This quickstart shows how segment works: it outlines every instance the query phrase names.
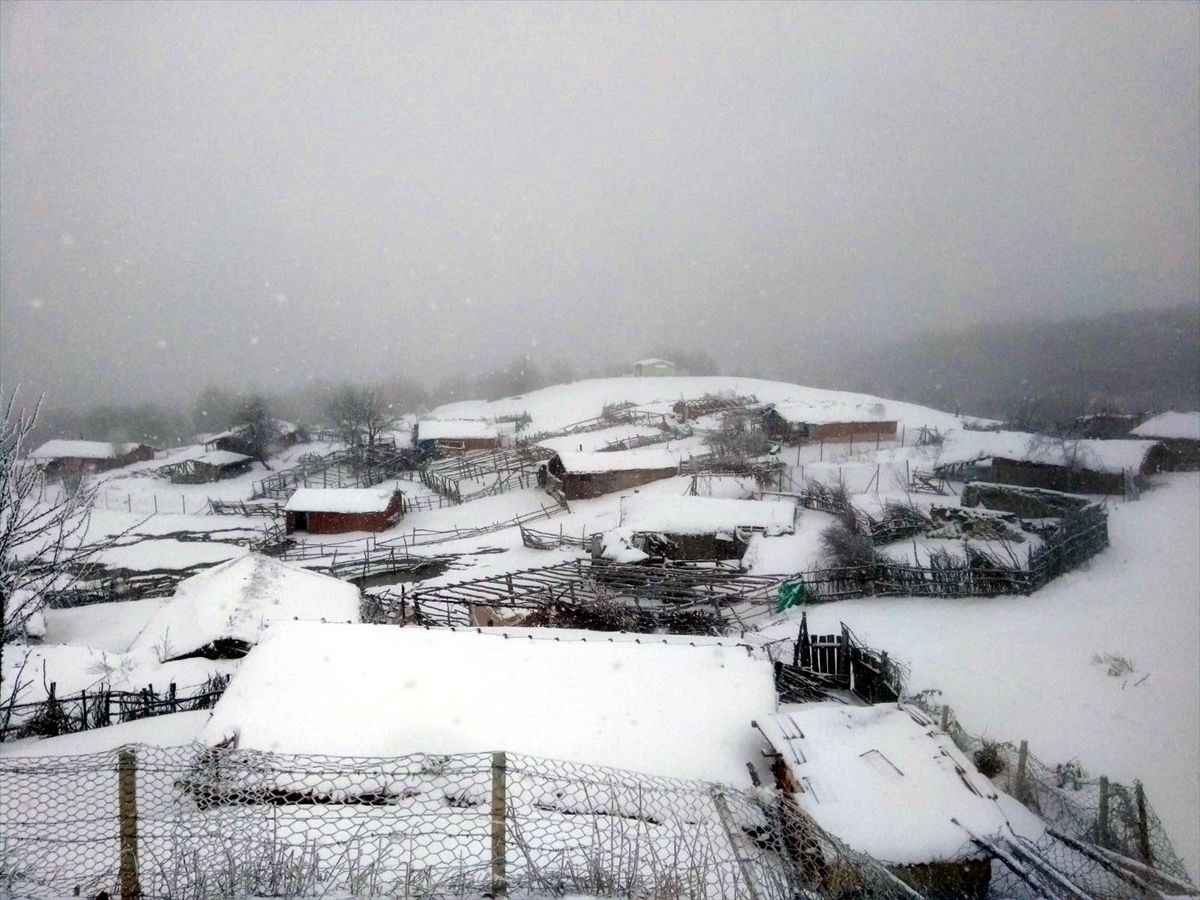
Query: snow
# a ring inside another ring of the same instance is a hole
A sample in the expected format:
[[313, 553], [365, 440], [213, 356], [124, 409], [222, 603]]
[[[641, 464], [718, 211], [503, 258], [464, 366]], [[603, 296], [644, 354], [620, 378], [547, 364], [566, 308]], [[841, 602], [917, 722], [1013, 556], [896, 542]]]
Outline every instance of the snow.
[[696, 535], [731, 532], [737, 529], [755, 529], [777, 534], [793, 530], [796, 513], [796, 502], [788, 497], [779, 501], [762, 501], [697, 497], [672, 497], [638, 496], [623, 496], [620, 501], [621, 516], [620, 527], [636, 533], [651, 532]]
[[221, 450], [215, 450], [203, 454], [197, 457], [194, 457], [194, 461], [212, 466], [219, 467], [228, 466], [250, 461], [252, 457], [234, 452]]
[[1019, 432], [999, 431], [994, 432], [957, 430], [946, 436], [936, 464], [947, 465], [973, 462], [996, 457], [1052, 465], [1069, 465], [1068, 455], [1075, 452], [1077, 465], [1098, 472], [1120, 473], [1125, 470], [1139, 471], [1147, 454], [1157, 443], [1152, 440], [1110, 440], [1088, 439], [1061, 441], [1050, 437]]
[[166, 601], [166, 597], [95, 604], [65, 609], [47, 609], [44, 613], [47, 625], [45, 641], [50, 644], [69, 644], [84, 645], [111, 652], [124, 653]]
[[819, 424], [892, 421], [887, 414], [887, 406], [884, 402], [858, 403], [839, 398], [821, 401], [800, 402], [796, 401], [777, 403], [774, 407], [775, 411], [784, 421], [794, 424]]
[[1011, 826], [1017, 833], [1036, 841], [1045, 829], [1040, 821], [1013, 799], [1001, 794], [933, 723], [917, 710], [895, 705], [859, 707], [820, 703], [800, 706], [758, 723], [803, 790], [792, 796], [817, 824], [859, 851], [896, 866], [980, 857], [963, 828], [950, 820], [956, 819], [977, 835], [996, 835]]
[[644, 449], [591, 453], [574, 451], [560, 452], [558, 456], [568, 473], [579, 474], [613, 472], [618, 471], [675, 469], [685, 457], [679, 450], [662, 447]]
[[353, 513], [383, 513], [392, 501], [396, 489], [390, 486], [385, 488], [299, 488], [292, 495], [284, 507], [284, 511]]
[[112, 725], [107, 727], [45, 739], [27, 738], [0, 745], [0, 757], [37, 757], [81, 755], [106, 752], [131, 744], [146, 743], [161, 747], [185, 746], [194, 742], [211, 714], [210, 709], [176, 713]]
[[[1200, 871], [1200, 774], [1196, 749], [1200, 744], [1200, 601], [1200, 473], [1176, 473], [1155, 477], [1159, 487], [1145, 491], [1139, 501], [1109, 506], [1110, 548], [1081, 569], [1061, 577], [1031, 595], [982, 598], [865, 598], [807, 607], [811, 633], [834, 632], [843, 620], [869, 645], [880, 647], [911, 666], [910, 691], [937, 689], [967, 730], [997, 740], [1029, 740], [1030, 752], [1049, 765], [1077, 758], [1092, 776], [1104, 775], [1128, 785], [1140, 778], [1172, 841], [1193, 874]], [[1117, 652], [1135, 661], [1136, 673], [1128, 680], [1108, 677], [1091, 662], [1094, 653]], [[764, 629], [767, 636], [794, 638], [799, 608]]]
[[630, 366], [645, 366], [664, 365], [672, 366], [676, 365], [670, 361], [657, 358], [648, 358], [635, 361]]
[[609, 643], [603, 634], [585, 642], [506, 638], [502, 635], [365, 625], [351, 626], [300, 623], [277, 628], [248, 656], [199, 737], [212, 745], [236, 733], [239, 747], [280, 752], [389, 757], [413, 752], [450, 753], [504, 750], [584, 763], [614, 766], [657, 775], [698, 778], [749, 787], [746, 761], [755, 759], [761, 745], [749, 722], [775, 712], [772, 666], [739, 647]]
[[59, 439], [52, 439], [29, 453], [29, 458], [40, 459], [73, 458], [80, 459], [111, 459], [120, 452], [129, 452], [123, 448], [119, 452], [117, 445], [107, 442]]
[[1166, 412], [1155, 416], [1133, 429], [1130, 434], [1142, 437], [1164, 439], [1185, 439], [1200, 442], [1200, 412]]
[[498, 431], [495, 426], [483, 420], [461, 419], [440, 420], [436, 419], [428, 419], [417, 422], [417, 432], [419, 441], [447, 439], [452, 440], [488, 438], [498, 438]]
[[322, 619], [332, 622], [359, 622], [359, 590], [345, 582], [258, 554], [249, 555], [207, 570], [180, 583], [173, 596], [162, 605], [130, 645], [132, 652], [165, 645], [171, 657], [186, 655], [218, 639], [232, 639], [252, 644], [257, 642], [264, 629], [275, 623], [295, 619]]
[[200, 541], [183, 541], [172, 539], [158, 540], [144, 540], [134, 544], [115, 546], [98, 553], [96, 560], [113, 569], [127, 569], [132, 571], [177, 570], [221, 562], [246, 555], [248, 551], [245, 547], [232, 544]]

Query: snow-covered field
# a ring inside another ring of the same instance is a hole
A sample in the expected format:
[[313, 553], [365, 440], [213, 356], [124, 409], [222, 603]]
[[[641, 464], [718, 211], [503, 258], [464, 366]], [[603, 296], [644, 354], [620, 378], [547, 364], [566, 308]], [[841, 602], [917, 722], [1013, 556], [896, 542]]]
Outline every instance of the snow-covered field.
[[[1200, 474], [1165, 475], [1135, 503], [1109, 502], [1111, 547], [1091, 563], [1027, 597], [945, 600], [908, 598], [864, 599], [806, 608], [812, 632], [831, 632], [844, 620], [867, 643], [911, 664], [910, 690], [938, 688], [968, 730], [1002, 740], [1028, 740], [1035, 755], [1051, 764], [1077, 757], [1088, 771], [1127, 783], [1138, 777], [1193, 875], [1200, 867]], [[885, 399], [750, 379], [709, 377], [600, 379], [549, 388], [512, 399], [455, 403], [432, 412], [442, 418], [530, 414], [530, 432], [555, 429], [599, 415], [606, 404], [630, 401], [666, 415], [672, 402], [718, 392], [755, 395], [760, 402], [805, 403], [825, 414], [870, 410], [899, 422], [901, 441], [883, 445], [786, 448], [781, 455], [792, 477], [846, 483], [859, 507], [875, 514], [890, 499], [929, 505], [958, 503], [955, 497], [904, 494], [907, 472], [936, 464], [938, 447], [912, 445], [921, 426], [953, 434], [964, 421], [947, 413]], [[165, 463], [159, 460], [104, 475], [109, 498], [92, 516], [90, 539], [133, 531], [101, 560], [116, 569], [185, 569], [245, 555], [244, 537], [261, 532], [270, 519], [197, 514], [209, 498], [246, 500], [263, 470], [213, 485], [177, 486], [142, 471]], [[152, 649], [130, 647], [167, 601], [149, 600], [48, 611], [44, 645], [4, 652], [5, 692], [22, 660], [34, 678], [23, 700], [37, 699], [54, 680], [60, 696], [108, 682], [113, 688], [201, 684], [211, 672], [236, 671], [241, 663], [192, 659], [163, 664]], [[558, 563], [584, 554], [576, 549], [544, 551], [525, 548], [515, 526], [476, 536], [469, 532], [555, 505], [544, 492], [528, 488], [455, 506], [410, 513], [391, 532], [310, 539], [339, 545], [339, 558], [369, 545], [416, 546], [419, 553], [455, 555], [454, 567], [423, 584], [440, 585]], [[4, 746], [1, 752], [82, 752], [130, 740], [179, 744], [200, 733], [208, 712], [167, 716], [84, 734]], [[753, 574], [787, 575], [821, 563], [820, 535], [834, 517], [802, 509], [792, 534], [752, 536], [743, 564]], [[572, 503], [530, 527], [579, 539], [620, 527], [620, 493]], [[559, 451], [587, 451], [654, 429], [626, 425], [552, 440]], [[746, 500], [754, 484], [729, 478], [700, 478], [695, 481], [699, 495]], [[673, 477], [626, 492], [648, 500], [684, 497], [693, 486], [691, 477]], [[1136, 665], [1130, 678], [1111, 678], [1092, 659], [1103, 652], [1125, 655]], [[767, 623], [764, 637], [794, 637], [799, 608]], [[691, 455], [705, 452], [701, 430], [717, 420], [705, 419], [694, 437], [670, 446]], [[315, 447], [308, 445], [271, 464], [278, 471]], [[535, 678], [522, 688], [527, 704], [539, 703]], [[418, 538], [437, 532], [438, 543], [421, 548]], [[622, 698], [613, 692], [607, 714], [616, 715]], [[636, 762], [616, 752], [601, 754], [607, 761]], [[182, 640], [182, 625], [171, 624], [172, 643]], [[592, 666], [591, 678], [601, 684], [605, 667]], [[912, 553], [912, 542], [895, 547], [895, 554]], [[404, 481], [404, 490], [425, 491]], [[443, 695], [430, 690], [429, 704]]]

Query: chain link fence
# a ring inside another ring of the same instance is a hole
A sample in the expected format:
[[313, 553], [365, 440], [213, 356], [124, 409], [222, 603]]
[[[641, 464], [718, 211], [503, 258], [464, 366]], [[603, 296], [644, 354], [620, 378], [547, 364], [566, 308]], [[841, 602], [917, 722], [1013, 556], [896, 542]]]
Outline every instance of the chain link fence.
[[251, 896], [313, 897], [335, 895], [421, 897], [589, 895], [780, 900], [806, 892], [812, 897], [858, 896], [883, 900], [907, 900], [912, 892], [876, 862], [850, 850], [815, 826], [784, 796], [769, 790], [739, 791], [719, 785], [502, 753], [417, 755], [388, 759], [288, 756], [194, 746], [177, 748], [129, 747], [89, 756], [0, 758], [0, 895], [25, 897], [108, 896], [194, 900]]
[[1171, 892], [1195, 893], [1185, 867], [1173, 847], [1164, 826], [1151, 805], [1140, 782], [1125, 786], [1104, 777], [1089, 777], [1077, 761], [1050, 766], [1029, 753], [1027, 744], [993, 741], [967, 732], [948, 707], [935, 701], [936, 692], [925, 692], [906, 698], [936, 720], [956, 744], [994, 784], [1040, 816], [1050, 828], [1046, 836], [1023, 850], [1038, 853], [1069, 881], [1085, 886], [1092, 896], [1106, 897], [1143, 896], [1145, 888], [1113, 873], [1114, 856], [1120, 859], [1118, 868], [1132, 874], [1144, 867], [1151, 884], [1160, 884], [1164, 878], [1175, 882]]

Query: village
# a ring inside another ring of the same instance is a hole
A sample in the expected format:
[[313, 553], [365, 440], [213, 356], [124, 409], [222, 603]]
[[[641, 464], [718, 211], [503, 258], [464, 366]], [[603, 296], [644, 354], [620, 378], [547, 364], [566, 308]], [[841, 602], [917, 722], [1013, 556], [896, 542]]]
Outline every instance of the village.
[[576, 381], [494, 401], [472, 400], [409, 412], [365, 404], [341, 421], [293, 424], [263, 411], [181, 448], [53, 438], [11, 460], [17, 499], [51, 523], [18, 559], [23, 581], [7, 600], [0, 705], [0, 886], [20, 897], [278, 896], [823, 898], [1117, 900], [1197, 895], [1194, 744], [1195, 673], [1169, 637], [1194, 619], [1200, 412], [1086, 417], [1053, 434], [873, 396], [746, 378], [687, 375], [668, 359], [633, 361], [625, 377]]

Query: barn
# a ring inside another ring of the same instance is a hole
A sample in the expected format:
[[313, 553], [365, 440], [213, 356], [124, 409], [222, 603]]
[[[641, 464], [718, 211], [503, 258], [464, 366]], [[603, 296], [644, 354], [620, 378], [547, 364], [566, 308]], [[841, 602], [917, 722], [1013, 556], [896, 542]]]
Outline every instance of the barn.
[[[208, 436], [204, 441], [206, 448], [251, 456], [256, 455], [251, 436], [251, 426], [247, 424], [238, 426], [229, 430]], [[301, 436], [299, 430], [294, 424], [278, 419], [270, 419], [268, 427], [271, 437], [266, 446], [266, 455], [271, 455], [286, 447], [299, 443]]]
[[480, 450], [497, 449], [500, 444], [499, 431], [494, 424], [479, 419], [445, 420], [430, 419], [417, 422], [414, 428], [414, 442], [423, 459], [440, 458]]
[[[942, 731], [919, 710], [905, 705], [848, 706], [838, 703], [810, 703], [756, 722], [775, 752], [774, 773], [786, 805], [792, 805], [854, 850], [871, 855], [926, 897], [985, 900], [992, 870], [988, 855], [972, 844], [968, 831], [984, 835], [1003, 833], [1010, 827], [1032, 840], [1045, 832], [1045, 824], [1014, 799], [996, 789]], [[837, 859], [822, 859], [819, 847], [797, 847], [797, 853], [831, 888], [838, 882]]]
[[76, 477], [123, 467], [133, 463], [154, 459], [155, 448], [145, 444], [137, 443], [116, 444], [112, 443], [80, 440], [54, 439], [43, 444], [29, 454], [29, 458], [39, 464], [48, 478]]
[[676, 372], [676, 364], [670, 361], [658, 358], [648, 358], [632, 362], [630, 374], [636, 377], [657, 377], [674, 376]]
[[680, 455], [663, 449], [650, 449], [604, 452], [560, 452], [551, 457], [539, 473], [539, 478], [551, 492], [560, 491], [566, 500], [588, 499], [612, 492], [630, 489], [647, 483], [676, 475], [679, 471]]
[[396, 488], [299, 488], [289, 499], [284, 508], [286, 533], [303, 532], [311, 534], [336, 534], [352, 532], [378, 532], [388, 529], [403, 516], [403, 494]]
[[250, 470], [253, 464], [253, 459], [247, 455], [221, 450], [212, 450], [194, 458], [160, 468], [159, 472], [168, 476], [173, 483], [189, 484], [208, 483], [238, 476]]
[[796, 502], [789, 498], [762, 501], [684, 496], [625, 496], [620, 499], [620, 529], [630, 532], [632, 545], [644, 552], [677, 560], [740, 559], [746, 551], [750, 535], [756, 533], [774, 535], [795, 532]]
[[896, 438], [898, 424], [896, 420], [883, 418], [882, 404], [849, 407], [837, 406], [825, 408], [796, 403], [781, 403], [768, 406], [763, 415], [763, 429], [771, 439], [790, 445], [817, 442], [842, 443], [891, 441]]
[[1131, 436], [1151, 439], [1161, 442], [1174, 456], [1176, 470], [1194, 471], [1200, 469], [1200, 412], [1178, 412], [1170, 411], [1154, 416], [1132, 430]]

